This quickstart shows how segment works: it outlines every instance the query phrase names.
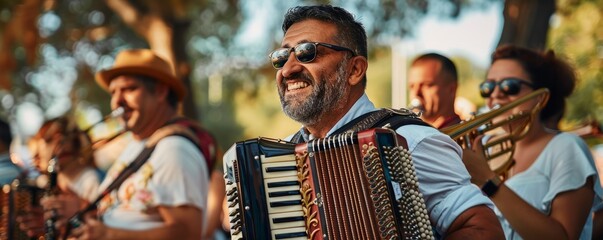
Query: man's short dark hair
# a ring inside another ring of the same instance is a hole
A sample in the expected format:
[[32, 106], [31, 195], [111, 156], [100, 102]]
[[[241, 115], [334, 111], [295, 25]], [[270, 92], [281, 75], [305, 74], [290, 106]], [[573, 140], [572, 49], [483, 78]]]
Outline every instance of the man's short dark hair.
[[13, 138], [12, 137], [10, 126], [7, 122], [1, 119], [0, 120], [0, 141], [5, 145], [8, 147], [11, 143]]
[[412, 66], [419, 62], [427, 60], [434, 60], [440, 62], [442, 67], [442, 71], [451, 75], [454, 82], [458, 82], [458, 73], [455, 64], [448, 58], [440, 54], [434, 53], [428, 53], [426, 54], [420, 55], [420, 56], [413, 60], [412, 64], [410, 65]]
[[[157, 81], [150, 77], [142, 75], [136, 75], [132, 76], [134, 77], [142, 82], [143, 86], [149, 91], [154, 93], [156, 90]], [[178, 99], [177, 95], [174, 90], [168, 87], [168, 91], [167, 101], [169, 105], [175, 108], [177, 108], [178, 103]]]
[[[282, 25], [282, 29], [284, 33], [294, 24], [305, 20], [312, 19], [334, 24], [338, 30], [334, 40], [336, 45], [337, 44], [354, 50], [355, 54], [363, 56], [368, 59], [367, 46], [367, 38], [365, 30], [362, 24], [355, 20], [354, 16], [343, 8], [327, 5], [318, 5], [316, 6], [299, 6], [289, 9], [286, 14]], [[366, 85], [366, 76], [364, 76], [362, 82], [365, 87]]]

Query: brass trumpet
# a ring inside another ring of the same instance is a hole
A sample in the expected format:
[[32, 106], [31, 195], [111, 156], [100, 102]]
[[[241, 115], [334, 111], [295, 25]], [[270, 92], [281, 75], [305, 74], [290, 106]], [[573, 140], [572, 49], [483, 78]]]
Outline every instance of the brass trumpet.
[[[514, 165], [513, 156], [515, 148], [515, 143], [524, 137], [530, 129], [531, 122], [539, 117], [539, 113], [546, 104], [549, 97], [549, 89], [541, 88], [525, 96], [503, 106], [499, 106], [488, 112], [477, 116], [465, 122], [460, 123], [440, 130], [448, 135], [458, 143], [462, 148], [471, 148], [471, 144], [476, 137], [503, 127], [508, 127], [507, 132], [494, 136], [493, 138], [483, 145], [484, 153], [490, 167], [493, 171], [506, 180], [509, 169]], [[495, 118], [517, 106], [534, 99], [539, 99], [538, 103], [531, 110], [526, 112], [522, 111], [506, 118], [495, 122]]]
[[[124, 108], [121, 107], [117, 108], [97, 122], [89, 126], [82, 131], [90, 136], [90, 131], [99, 124], [103, 123], [111, 119], [115, 119], [122, 116], [124, 112]], [[113, 140], [124, 133], [125, 133], [125, 130], [122, 130], [115, 133], [114, 134], [91, 142], [91, 149], [89, 150], [93, 151], [100, 148]]]

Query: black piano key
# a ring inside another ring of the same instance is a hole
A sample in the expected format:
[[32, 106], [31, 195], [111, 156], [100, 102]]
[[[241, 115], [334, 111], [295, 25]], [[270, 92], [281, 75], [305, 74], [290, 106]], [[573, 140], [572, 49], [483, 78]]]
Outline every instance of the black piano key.
[[291, 238], [302, 237], [307, 236], [305, 232], [294, 232], [290, 233], [286, 233], [278, 234], [275, 235], [275, 239], [284, 239]]
[[286, 181], [282, 182], [272, 182], [267, 184], [268, 188], [276, 187], [280, 187], [291, 186], [299, 185], [299, 182], [297, 181]]
[[238, 190], [236, 189], [238, 188], [234, 187], [230, 189], [227, 193], [227, 195], [231, 195]]
[[240, 220], [240, 215], [237, 211], [237, 213], [234, 214], [236, 215], [231, 215], [232, 219], [231, 218], [230, 223], [233, 223]]
[[288, 201], [282, 201], [274, 202], [270, 202], [270, 207], [279, 207], [295, 205], [301, 205], [301, 200], [290, 200]]
[[231, 202], [238, 198], [238, 195], [231, 195], [230, 197], [229, 195], [227, 201], [230, 202]]
[[236, 201], [231, 202], [228, 206], [230, 208], [234, 207], [234, 206], [238, 205], [238, 202]]
[[231, 228], [233, 229], [237, 229], [241, 228], [242, 224], [242, 223], [241, 221], [237, 221], [237, 222], [233, 224]]
[[290, 217], [274, 218], [272, 220], [273, 223], [280, 223], [291, 222], [302, 221], [304, 220], [304, 216], [298, 216], [294, 217]]
[[292, 190], [290, 191], [285, 191], [271, 192], [269, 193], [269, 197], [279, 197], [286, 196], [297, 195], [301, 195], [300, 191], [298, 190]]
[[273, 172], [290, 171], [297, 171], [297, 167], [295, 166], [279, 166], [277, 167], [268, 167], [266, 168], [266, 172]]

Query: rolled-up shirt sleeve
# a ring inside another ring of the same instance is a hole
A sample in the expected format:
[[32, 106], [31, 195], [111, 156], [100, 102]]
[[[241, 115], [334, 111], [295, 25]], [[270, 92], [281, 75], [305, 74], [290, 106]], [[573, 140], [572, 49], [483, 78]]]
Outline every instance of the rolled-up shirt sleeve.
[[461, 160], [462, 152], [460, 147], [448, 136], [443, 134], [436, 129], [429, 127], [413, 125], [407, 125], [397, 129], [398, 134], [402, 135], [407, 141], [419, 181], [419, 189], [423, 195], [426, 203], [426, 206], [435, 229], [440, 236], [444, 236], [448, 228], [459, 215], [466, 210], [472, 207], [480, 205], [486, 205], [492, 209], [494, 206], [490, 199], [483, 195], [479, 188], [470, 182], [470, 176]]

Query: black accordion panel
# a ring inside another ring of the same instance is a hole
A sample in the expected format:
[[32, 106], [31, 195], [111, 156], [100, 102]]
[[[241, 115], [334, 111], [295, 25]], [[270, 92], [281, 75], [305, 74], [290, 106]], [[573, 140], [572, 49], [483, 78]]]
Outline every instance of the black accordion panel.
[[394, 132], [387, 129], [373, 129], [360, 132], [341, 134], [296, 145], [288, 142], [265, 138], [254, 139], [236, 143], [224, 156], [226, 185], [231, 224], [231, 235], [233, 239], [426, 239], [433, 238], [431, 227], [423, 199], [418, 189], [418, 183], [405, 140]]

